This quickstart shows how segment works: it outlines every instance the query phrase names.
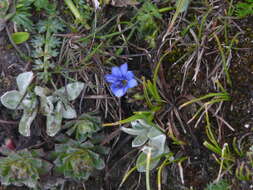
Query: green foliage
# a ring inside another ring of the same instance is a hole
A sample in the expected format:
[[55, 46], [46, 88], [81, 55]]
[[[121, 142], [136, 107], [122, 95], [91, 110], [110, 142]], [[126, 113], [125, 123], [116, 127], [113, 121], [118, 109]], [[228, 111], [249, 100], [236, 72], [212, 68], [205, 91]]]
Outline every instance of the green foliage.
[[35, 87], [34, 91], [37, 96], [39, 96], [41, 104], [40, 107], [39, 111], [48, 118], [46, 123], [47, 127], [47, 134], [50, 136], [55, 136], [56, 134], [61, 128], [62, 118], [68, 119], [72, 119], [77, 117], [77, 114], [74, 108], [73, 109], [70, 103], [70, 101], [74, 100], [79, 96], [82, 91], [84, 87], [84, 83], [78, 82], [73, 82], [75, 83], [70, 83], [54, 92], [50, 91], [49, 89], [38, 86]]
[[137, 29], [139, 33], [141, 38], [143, 38], [149, 43], [151, 47], [154, 47], [155, 45], [155, 40], [158, 34], [159, 29], [159, 25], [157, 24], [156, 19], [162, 19], [162, 17], [160, 13], [159, 14], [159, 9], [157, 8], [155, 4], [151, 3], [150, 1], [146, 1], [138, 11], [136, 19], [137, 25]]
[[16, 32], [11, 35], [12, 36], [12, 40], [13, 40], [15, 44], [19, 44], [23, 43], [29, 39], [30, 35], [28, 32]]
[[43, 10], [49, 15], [54, 15], [56, 12], [56, 6], [55, 4], [51, 2], [50, 4], [48, 0], [18, 0], [16, 3], [16, 11], [12, 19], [12, 20], [17, 26], [27, 30], [29, 31], [33, 31], [34, 27], [34, 24], [32, 19], [31, 18], [32, 16], [31, 11], [35, 8], [36, 11], [40, 11]]
[[0, 0], [0, 18], [2, 18], [6, 15], [9, 8], [9, 1], [7, 0]]
[[18, 109], [22, 109], [23, 111], [23, 115], [20, 121], [19, 126], [19, 133], [25, 136], [30, 136], [30, 127], [32, 122], [36, 116], [38, 111], [37, 108], [38, 102], [33, 93], [27, 92], [27, 90], [33, 79], [33, 73], [31, 72], [24, 72], [26, 73], [21, 73], [16, 79], [19, 91], [15, 90], [9, 91], [5, 93], [5, 94], [1, 96], [1, 101], [3, 105], [9, 109], [14, 109], [12, 110]]
[[[54, 162], [56, 166], [56, 170], [67, 178], [79, 180], [87, 180], [92, 173], [95, 169], [100, 170], [104, 168], [105, 164], [103, 160], [97, 152], [96, 153], [97, 147], [93, 145], [89, 140], [84, 143], [79, 142], [71, 140], [64, 144], [60, 144], [56, 146], [56, 152], [57, 158]], [[98, 148], [102, 149], [104, 148], [100, 147]]]
[[216, 183], [212, 183], [207, 186], [204, 190], [229, 190], [231, 189], [229, 183], [225, 180], [220, 180], [220, 181]]
[[137, 120], [132, 122], [131, 121], [132, 128], [128, 128], [122, 127], [122, 130], [126, 133], [136, 136], [132, 142], [132, 147], [136, 148], [137, 147], [142, 147], [142, 152], [137, 159], [137, 161], [136, 165], [139, 172], [145, 172], [146, 170], [146, 165], [148, 152], [151, 148], [151, 155], [150, 170], [154, 169], [157, 165], [159, 162], [160, 158], [163, 154], [168, 152], [169, 150], [166, 144], [166, 135], [161, 132], [154, 124], [151, 125], [145, 122], [145, 120]]
[[253, 15], [253, 0], [243, 0], [245, 1], [241, 1], [236, 4], [236, 15], [241, 18], [243, 18], [247, 16]]
[[90, 29], [90, 27], [87, 23], [87, 19], [88, 21], [91, 17], [92, 9], [87, 3], [82, 0], [73, 0], [75, 1], [69, 0], [64, 0], [65, 3], [70, 10], [71, 12], [74, 16], [77, 22], [83, 24], [86, 29]]
[[34, 69], [40, 71], [42, 71], [38, 74], [40, 79], [42, 79], [45, 83], [49, 81], [51, 78], [51, 72], [49, 72], [49, 69], [53, 69], [55, 66], [53, 59], [54, 58], [58, 55], [58, 47], [59, 47], [61, 43], [60, 39], [54, 36], [53, 34], [64, 30], [64, 26], [58, 19], [54, 17], [51, 17], [46, 20], [42, 20], [38, 22], [36, 28], [39, 34], [34, 37], [32, 41], [32, 45], [34, 49], [33, 54], [34, 59], [35, 57], [35, 64]]
[[36, 188], [38, 185], [38, 181], [40, 177], [40, 175], [45, 173], [50, 167], [48, 163], [43, 160], [39, 158], [36, 152], [31, 152], [27, 150], [20, 150], [22, 151], [14, 152], [8, 152], [8, 153], [7, 157], [2, 157], [0, 160], [0, 180], [3, 185], [9, 185], [11, 184], [19, 186], [25, 185], [28, 187], [32, 188]]
[[70, 135], [74, 135], [77, 140], [81, 142], [84, 142], [88, 137], [91, 138], [94, 133], [101, 129], [102, 124], [101, 121], [100, 117], [95, 116], [88, 114], [82, 114], [77, 120], [68, 122], [65, 126], [65, 128], [68, 128], [67, 134]]
[[[19, 126], [19, 133], [25, 136], [30, 136], [30, 127], [37, 114], [38, 111], [47, 117], [47, 134], [50, 136], [55, 136], [56, 134], [61, 128], [62, 119], [74, 119], [77, 115], [75, 109], [71, 107], [70, 101], [74, 100], [79, 96], [82, 91], [84, 87], [84, 83], [80, 82], [76, 82], [67, 84], [66, 86], [54, 91], [38, 86], [34, 87], [34, 92], [31, 91], [27, 92], [29, 86], [33, 79], [33, 72], [26, 72], [19, 75], [18, 74], [17, 81], [19, 91], [15, 90], [9, 91], [4, 94], [1, 98], [1, 101], [4, 106], [10, 109], [23, 109], [23, 115], [20, 121]], [[40, 100], [40, 104], [38, 104], [38, 96]]]
[[244, 160], [238, 163], [235, 174], [236, 176], [239, 180], [248, 181], [252, 181], [253, 177], [253, 144], [246, 153], [245, 157], [244, 155]]

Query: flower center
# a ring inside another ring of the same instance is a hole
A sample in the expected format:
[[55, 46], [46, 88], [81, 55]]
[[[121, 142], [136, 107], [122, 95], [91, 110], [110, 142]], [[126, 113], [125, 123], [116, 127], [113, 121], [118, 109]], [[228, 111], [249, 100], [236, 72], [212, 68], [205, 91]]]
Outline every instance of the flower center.
[[123, 80], [121, 81], [124, 87], [125, 86], [127, 85], [127, 80]]

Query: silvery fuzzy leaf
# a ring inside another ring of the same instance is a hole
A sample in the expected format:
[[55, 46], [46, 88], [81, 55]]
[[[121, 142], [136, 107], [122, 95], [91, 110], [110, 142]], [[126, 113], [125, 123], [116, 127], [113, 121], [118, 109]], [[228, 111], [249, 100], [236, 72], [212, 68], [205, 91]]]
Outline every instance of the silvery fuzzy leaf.
[[147, 132], [149, 132], [145, 129], [138, 129], [128, 128], [122, 127], [121, 130], [128, 134], [133, 135], [135, 135], [140, 136], [138, 135], [142, 136], [147, 135]]
[[162, 134], [162, 135], [157, 136], [150, 139], [149, 144], [153, 149], [156, 153], [158, 155], [162, 154], [164, 153], [164, 149], [166, 141], [166, 136]]
[[135, 137], [135, 138], [132, 142], [132, 147], [139, 147], [143, 145], [147, 142], [148, 138], [147, 136], [139, 136]]
[[147, 135], [149, 139], [150, 138], [151, 140], [151, 138], [161, 135], [163, 135], [163, 133], [158, 129], [154, 126], [152, 126], [152, 129], [151, 127]]
[[154, 127], [146, 123], [146, 121], [142, 119], [138, 119], [136, 120], [131, 122], [131, 126], [136, 129], [140, 129], [141, 127], [141, 129], [145, 128], [148, 129]]
[[75, 108], [74, 110], [71, 106], [67, 105], [65, 106], [63, 106], [62, 114], [63, 118], [68, 119], [72, 119], [77, 117], [77, 112], [76, 114]]
[[51, 91], [47, 88], [44, 88], [39, 86], [35, 86], [34, 91], [37, 96], [43, 97], [47, 96], [50, 92]]
[[33, 72], [25, 72], [20, 74], [19, 74], [16, 79], [16, 80], [18, 87], [19, 90], [21, 94], [24, 94], [26, 91], [31, 82], [32, 82], [33, 78]]
[[37, 109], [35, 109], [31, 112], [26, 112], [25, 110], [19, 124], [19, 133], [23, 135], [24, 136], [30, 136], [30, 129], [31, 125], [37, 114]]
[[53, 103], [52, 103], [50, 98], [48, 97], [40, 97], [40, 111], [41, 111], [43, 115], [48, 115], [52, 114], [53, 110], [54, 112], [54, 107]]
[[21, 93], [15, 90], [11, 90], [13, 91], [9, 91], [5, 93], [5, 94], [1, 96], [1, 103], [6, 107], [9, 109], [14, 109], [12, 110], [19, 109], [21, 109], [21, 106], [20, 106], [17, 108], [18, 104], [19, 105], [22, 98], [22, 95], [20, 94]]
[[21, 104], [22, 108], [23, 109], [29, 112], [30, 112], [34, 109], [35, 109], [38, 104], [37, 98], [35, 97], [33, 97], [28, 94], [27, 94], [24, 99], [23, 99]]
[[53, 103], [57, 103], [55, 102], [59, 101], [60, 98], [56, 96], [49, 96], [47, 97], [48, 101], [49, 101]]
[[56, 94], [61, 93], [59, 94], [67, 95], [68, 100], [71, 101], [76, 99], [80, 94], [84, 88], [85, 87], [84, 83], [80, 82], [75, 82], [73, 83], [67, 84], [66, 86], [61, 88], [55, 92]]
[[[140, 172], [146, 172], [147, 156], [148, 155], [142, 152], [138, 157], [136, 163], [137, 170]], [[151, 170], [155, 168], [158, 164], [160, 160], [161, 159], [157, 159], [151, 160], [156, 157], [151, 157], [149, 169]]]
[[52, 114], [47, 115], [47, 134], [50, 136], [55, 136], [60, 129], [61, 129], [62, 117], [62, 110], [63, 106], [61, 102], [58, 102], [54, 111]]

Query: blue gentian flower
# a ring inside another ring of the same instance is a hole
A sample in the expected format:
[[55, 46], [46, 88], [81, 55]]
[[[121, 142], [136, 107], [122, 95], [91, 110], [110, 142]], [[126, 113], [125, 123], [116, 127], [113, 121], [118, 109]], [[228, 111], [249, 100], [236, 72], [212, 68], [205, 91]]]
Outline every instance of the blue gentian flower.
[[137, 86], [137, 82], [132, 71], [128, 71], [128, 67], [127, 62], [119, 67], [112, 67], [112, 74], [107, 74], [105, 77], [106, 81], [110, 83], [110, 88], [114, 95], [118, 97], [122, 97], [126, 93], [128, 89]]

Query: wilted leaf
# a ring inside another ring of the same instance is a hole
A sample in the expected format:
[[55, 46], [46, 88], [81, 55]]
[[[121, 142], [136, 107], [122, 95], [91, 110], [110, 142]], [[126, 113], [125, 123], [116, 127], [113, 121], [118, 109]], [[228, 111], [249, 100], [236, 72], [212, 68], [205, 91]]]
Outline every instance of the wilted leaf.
[[24, 94], [26, 91], [31, 82], [32, 82], [33, 78], [33, 72], [25, 72], [23, 73], [22, 73], [18, 75], [16, 80], [17, 82], [18, 88], [21, 94]]
[[19, 123], [19, 133], [25, 136], [30, 136], [30, 128], [33, 121], [37, 114], [37, 109], [35, 109], [31, 112], [26, 112], [25, 109], [22, 117]]
[[13, 40], [15, 44], [19, 44], [23, 43], [29, 39], [30, 35], [28, 32], [16, 32], [11, 35], [12, 39]]
[[22, 98], [22, 95], [20, 94], [21, 93], [15, 90], [11, 90], [13, 91], [9, 91], [5, 93], [5, 94], [1, 96], [1, 103], [6, 107], [9, 109], [17, 109], [21, 109], [20, 105], [18, 108], [16, 107], [19, 105]]

